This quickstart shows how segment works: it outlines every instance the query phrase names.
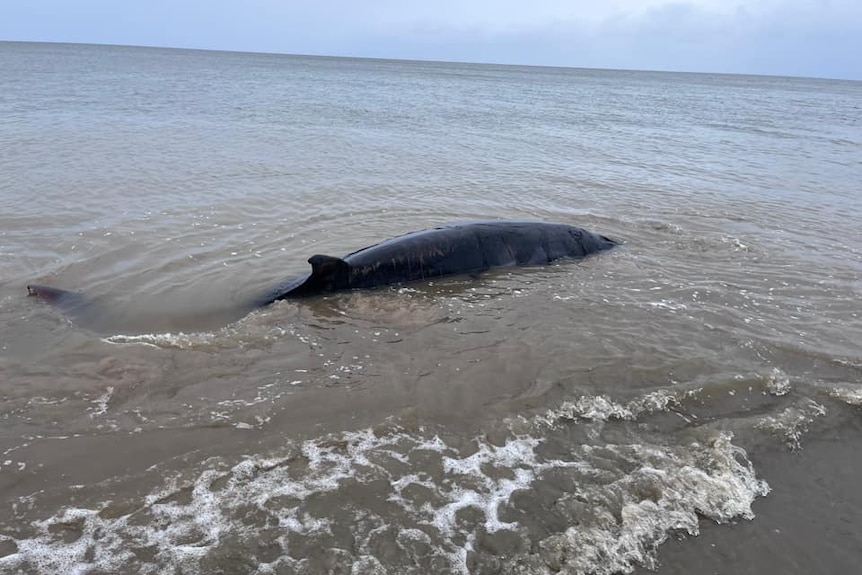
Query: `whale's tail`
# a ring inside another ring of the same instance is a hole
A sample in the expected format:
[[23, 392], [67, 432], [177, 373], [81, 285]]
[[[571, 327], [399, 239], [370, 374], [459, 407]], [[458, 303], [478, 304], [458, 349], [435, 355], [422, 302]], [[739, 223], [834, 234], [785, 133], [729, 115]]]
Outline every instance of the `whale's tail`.
[[207, 331], [220, 328], [239, 319], [259, 306], [260, 302], [245, 302], [233, 305], [215, 304], [206, 301], [183, 299], [170, 302], [141, 302], [134, 305], [124, 304], [101, 297], [91, 298], [80, 293], [38, 284], [29, 284], [27, 288], [29, 296], [39, 298], [59, 310], [77, 326], [100, 333], [151, 333], [171, 331]]

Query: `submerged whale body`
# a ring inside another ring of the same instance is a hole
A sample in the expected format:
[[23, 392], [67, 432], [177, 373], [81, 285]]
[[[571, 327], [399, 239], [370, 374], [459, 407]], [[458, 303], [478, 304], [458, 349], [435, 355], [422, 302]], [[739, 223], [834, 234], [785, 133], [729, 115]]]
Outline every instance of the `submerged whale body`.
[[[581, 228], [564, 224], [528, 221], [482, 221], [443, 226], [398, 236], [338, 258], [324, 255], [313, 255], [308, 261], [312, 267], [311, 273], [288, 279], [248, 301], [242, 311], [247, 312], [283, 299], [306, 297], [344, 290], [364, 289], [462, 274], [476, 274], [494, 268], [513, 266], [544, 265], [562, 259], [576, 259], [619, 245], [616, 241]], [[80, 294], [41, 285], [27, 285], [29, 295], [38, 297], [61, 308], [75, 320], [83, 322], [99, 313], [97, 305]]]
[[337, 291], [368, 288], [426, 280], [451, 275], [479, 273], [494, 268], [514, 266], [543, 265], [565, 258], [574, 259], [614, 247], [618, 243], [606, 237], [566, 224], [523, 221], [484, 221], [443, 226], [398, 236], [338, 258], [324, 255], [313, 255], [308, 261], [313, 268], [309, 274], [285, 281], [262, 296], [259, 305], [266, 305], [278, 300], [310, 296]]

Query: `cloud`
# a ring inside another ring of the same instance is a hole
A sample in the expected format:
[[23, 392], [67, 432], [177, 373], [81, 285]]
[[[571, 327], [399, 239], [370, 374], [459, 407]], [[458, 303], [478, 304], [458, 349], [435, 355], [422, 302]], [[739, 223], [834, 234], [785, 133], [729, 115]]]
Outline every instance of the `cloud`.
[[855, 55], [862, 52], [862, 3], [846, 0], [821, 1], [795, 0], [754, 0], [746, 2], [703, 0], [679, 1], [657, 0], [617, 0], [603, 4], [576, 0], [557, 11], [550, 9], [557, 3], [541, 0], [529, 4], [531, 12], [522, 18], [516, 7], [483, 21], [475, 11], [460, 19], [445, 10], [412, 14], [412, 20], [405, 11], [393, 15], [378, 32], [375, 48], [396, 44], [411, 57], [426, 58], [438, 53], [445, 59], [506, 61], [515, 63], [572, 66], [799, 75], [862, 78], [862, 66]]
[[119, 2], [104, 0], [13, 2], [0, 21], [0, 39], [135, 44], [237, 50], [399, 58], [412, 58], [574, 66], [835, 76], [862, 79], [862, 3], [857, 0], [561, 0], [423, 0], [388, 0], [303, 2], [279, 0], [159, 0]]
[[513, 0], [474, 0], [467, 2], [452, 0], [439, 0], [435, 2], [370, 2], [371, 14], [381, 31], [403, 30], [409, 32], [426, 29], [461, 31], [479, 31], [486, 34], [514, 34], [561, 26], [586, 32], [597, 32], [610, 26], [622, 24], [635, 25], [653, 20], [662, 15], [696, 14], [702, 19], [725, 19], [729, 15], [738, 14], [742, 11], [757, 14], [774, 11], [780, 0], [721, 1], [714, 0], [607, 0], [600, 2], [593, 0], [533, 0], [527, 3]]

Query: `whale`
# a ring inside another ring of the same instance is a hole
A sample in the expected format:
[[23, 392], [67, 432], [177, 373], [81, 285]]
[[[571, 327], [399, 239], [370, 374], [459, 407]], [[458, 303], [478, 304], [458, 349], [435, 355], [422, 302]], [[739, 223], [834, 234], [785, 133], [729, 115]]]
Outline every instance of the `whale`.
[[568, 224], [525, 221], [481, 221], [446, 225], [398, 236], [348, 254], [340, 258], [326, 255], [314, 255], [307, 260], [312, 267], [311, 273], [287, 280], [261, 295], [258, 305], [263, 306], [284, 299], [305, 297], [338, 291], [372, 288], [389, 285], [431, 280], [446, 276], [479, 274], [493, 268], [544, 265], [563, 259], [578, 259], [615, 246], [619, 243], [604, 236]]
[[[483, 220], [443, 225], [394, 237], [340, 257], [318, 254], [309, 257], [310, 272], [288, 278], [246, 300], [241, 307], [244, 313], [287, 299], [298, 299], [351, 290], [363, 290], [459, 275], [477, 275], [495, 268], [547, 265], [564, 259], [575, 260], [618, 246], [621, 242], [570, 224], [536, 221], [506, 220]], [[61, 309], [75, 321], [83, 323], [100, 313], [98, 305], [82, 294], [39, 284], [29, 284], [28, 295], [37, 297]]]

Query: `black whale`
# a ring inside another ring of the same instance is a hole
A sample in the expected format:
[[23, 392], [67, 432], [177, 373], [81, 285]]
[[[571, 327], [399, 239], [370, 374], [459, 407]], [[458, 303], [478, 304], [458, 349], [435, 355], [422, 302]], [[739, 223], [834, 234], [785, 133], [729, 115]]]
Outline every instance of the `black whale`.
[[[308, 260], [312, 267], [311, 273], [287, 280], [249, 300], [240, 311], [244, 313], [282, 299], [306, 297], [337, 291], [360, 289], [425, 280], [451, 275], [479, 273], [492, 268], [547, 264], [564, 258], [575, 259], [614, 247], [618, 242], [581, 228], [564, 224], [529, 221], [481, 221], [449, 225], [407, 234], [386, 240], [339, 258], [323, 255], [314, 255]], [[40, 285], [28, 285], [29, 295], [37, 296], [61, 308], [73, 318], [84, 323], [99, 312], [98, 306], [80, 294]]]
[[484, 221], [449, 225], [402, 235], [362, 249], [340, 258], [316, 254], [307, 261], [312, 265], [312, 273], [285, 281], [263, 295], [257, 304], [264, 305], [283, 299], [309, 296], [336, 291], [367, 288], [425, 280], [444, 276], [477, 273], [493, 268], [513, 266], [543, 265], [565, 258], [579, 258], [614, 247], [618, 243], [608, 238], [567, 224], [522, 221]]

